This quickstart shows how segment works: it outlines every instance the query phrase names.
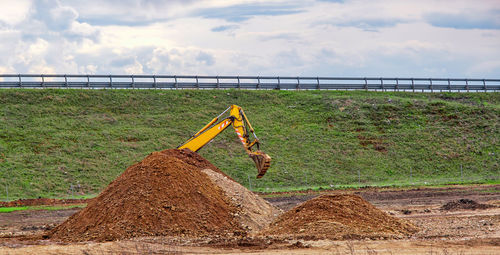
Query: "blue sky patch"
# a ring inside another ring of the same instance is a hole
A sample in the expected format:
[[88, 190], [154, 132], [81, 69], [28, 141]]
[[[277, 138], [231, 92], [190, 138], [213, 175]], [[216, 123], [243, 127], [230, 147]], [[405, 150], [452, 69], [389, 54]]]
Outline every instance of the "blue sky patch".
[[231, 22], [241, 22], [257, 16], [276, 16], [294, 14], [304, 12], [298, 6], [292, 5], [283, 5], [261, 4], [242, 4], [219, 8], [210, 8], [201, 10], [192, 16], [200, 16], [204, 18], [213, 19], [222, 19]]
[[319, 2], [324, 2], [339, 3], [344, 3], [344, 0], [316, 0]]
[[382, 28], [393, 27], [400, 23], [405, 23], [409, 22], [404, 20], [398, 19], [358, 19], [356, 20], [350, 20], [350, 21], [335, 23], [337, 22], [332, 22], [330, 23], [337, 26], [346, 27], [354, 27], [362, 29], [366, 31], [377, 31], [377, 29]]
[[218, 26], [211, 29], [212, 32], [221, 32], [231, 30], [237, 29], [239, 27], [235, 25], [221, 25], [223, 26]]
[[456, 14], [440, 13], [429, 13], [424, 16], [425, 21], [434, 26], [439, 27], [461, 29], [500, 29], [500, 10], [493, 10], [483, 15], [472, 15], [469, 13], [460, 13]]

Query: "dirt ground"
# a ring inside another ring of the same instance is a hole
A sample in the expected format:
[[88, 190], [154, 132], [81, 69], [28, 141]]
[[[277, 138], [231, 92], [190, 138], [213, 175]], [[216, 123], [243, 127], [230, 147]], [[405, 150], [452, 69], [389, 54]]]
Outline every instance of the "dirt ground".
[[[64, 221], [81, 208], [52, 211], [41, 210], [33, 211], [17, 211], [0, 214], [0, 254], [458, 254], [500, 254], [500, 185], [477, 185], [475, 186], [452, 186], [441, 188], [399, 189], [379, 189], [373, 188], [354, 190], [269, 194], [262, 196], [277, 207], [285, 211], [300, 203], [322, 194], [331, 194], [350, 193], [359, 195], [380, 209], [394, 216], [408, 220], [422, 229], [411, 238], [398, 240], [315, 241], [275, 239], [271, 237], [265, 238], [250, 237], [236, 240], [223, 240], [216, 237], [209, 239], [179, 239], [163, 237], [149, 237], [102, 243], [88, 242], [72, 244], [56, 243], [48, 241], [30, 241], [27, 237], [40, 234]], [[492, 208], [472, 210], [468, 209], [443, 210], [442, 206], [449, 202], [461, 199], [469, 199], [483, 204], [496, 205]]]

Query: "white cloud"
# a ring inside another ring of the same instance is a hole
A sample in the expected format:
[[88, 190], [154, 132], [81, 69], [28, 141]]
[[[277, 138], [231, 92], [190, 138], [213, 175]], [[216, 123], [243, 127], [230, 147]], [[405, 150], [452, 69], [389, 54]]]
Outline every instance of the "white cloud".
[[143, 74], [143, 65], [136, 60], [131, 64], [127, 65], [124, 67], [125, 73], [132, 74]]
[[468, 74], [472, 75], [479, 72], [482, 73], [490, 73], [494, 75], [498, 75], [500, 72], [500, 60], [496, 59], [497, 60], [490, 60], [482, 62], [477, 63], [470, 67], [467, 71]]
[[0, 28], [2, 22], [10, 25], [14, 25], [19, 23], [26, 19], [29, 13], [31, 5], [31, 1], [27, 0], [2, 0], [0, 4]]
[[27, 52], [30, 56], [40, 56], [46, 53], [49, 47], [49, 43], [48, 42], [44, 40], [39, 38], [33, 44], [29, 45]]
[[197, 49], [177, 49], [179, 48], [168, 49], [164, 47], [160, 47], [153, 50], [153, 54], [149, 61], [146, 64], [147, 69], [154, 73], [184, 74], [194, 73], [195, 74], [206, 74], [203, 69], [211, 69], [216, 62], [215, 57], [210, 52]]
[[44, 61], [44, 56], [47, 52], [49, 46], [48, 42], [42, 39], [38, 38], [37, 40], [31, 43], [20, 43], [16, 48], [16, 53], [18, 54], [17, 63], [26, 65], [30, 65], [31, 63]]
[[89, 74], [98, 74], [96, 73], [97, 69], [97, 67], [98, 66], [89, 64], [90, 65], [80, 65], [78, 71], [78, 73]]
[[72, 8], [67, 6], [57, 6], [57, 7], [50, 10], [50, 13], [51, 23], [55, 25], [55, 28], [62, 29], [68, 29], [74, 21], [78, 17], [78, 13]]
[[14, 70], [10, 67], [4, 66], [0, 66], [0, 73], [14, 73]]
[[95, 27], [94, 27], [87, 23], [82, 23], [75, 21], [73, 21], [70, 26], [68, 30], [68, 35], [72, 35], [77, 37], [86, 38], [94, 40], [98, 40], [100, 36], [100, 30]]

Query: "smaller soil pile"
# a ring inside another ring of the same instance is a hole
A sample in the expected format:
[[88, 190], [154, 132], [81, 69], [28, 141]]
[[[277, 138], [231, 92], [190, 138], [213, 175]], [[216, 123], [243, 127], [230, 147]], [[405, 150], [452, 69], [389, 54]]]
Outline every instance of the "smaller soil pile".
[[494, 205], [484, 204], [477, 203], [476, 201], [468, 199], [460, 199], [460, 200], [448, 202], [440, 208], [440, 210], [445, 211], [451, 211], [465, 209], [473, 210], [480, 209], [486, 209], [495, 207]]
[[279, 217], [267, 228], [259, 234], [264, 235], [272, 235], [282, 237], [299, 238], [308, 240], [327, 239], [339, 240], [348, 239], [361, 239], [368, 238], [372, 239], [403, 238], [408, 236], [418, 231], [416, 227], [406, 221], [393, 217], [378, 209], [357, 195], [324, 195], [305, 202], [290, 210]]

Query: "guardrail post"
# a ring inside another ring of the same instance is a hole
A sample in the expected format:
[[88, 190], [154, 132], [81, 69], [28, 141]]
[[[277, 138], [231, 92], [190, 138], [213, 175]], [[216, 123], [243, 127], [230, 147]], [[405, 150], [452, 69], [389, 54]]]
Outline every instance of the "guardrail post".
[[281, 88], [280, 79], [279, 75], [277, 78], [278, 84], [277, 89], [280, 90]]
[[45, 75], [41, 74], [42, 82], [42, 87], [45, 88], [45, 83], [44, 76]]
[[299, 90], [300, 90], [300, 81], [299, 77], [295, 78], [297, 79], [297, 84], [296, 89]]
[[178, 82], [176, 74], [174, 77], [174, 86], [177, 90], [178, 88]]
[[23, 87], [22, 83], [21, 74], [18, 74], [19, 82], [19, 87], [22, 88]]
[[219, 89], [220, 87], [219, 78], [217, 75], [216, 78], [217, 83], [216, 88]]
[[364, 81], [365, 82], [364, 87], [365, 91], [369, 90], [368, 89], [368, 86], [367, 79], [365, 76]]
[[156, 75], [153, 75], [153, 88], [156, 88], [157, 86], [157, 84]]
[[88, 74], [87, 77], [87, 87], [90, 87], [90, 78]]
[[133, 90], [135, 87], [135, 82], [134, 75], [131, 76], [132, 81], [132, 85], [131, 83]]
[[449, 78], [447, 79], [448, 83], [448, 91], [451, 92], [451, 83]]
[[466, 84], [466, 88], [467, 92], [469, 92], [468, 79], [465, 79]]
[[320, 90], [321, 88], [320, 89], [320, 84], [319, 77], [316, 78], [317, 82], [317, 89]]
[[395, 78], [396, 82], [396, 88], [395, 86], [396, 91], [400, 92], [399, 91], [399, 79], [397, 78]]
[[411, 78], [412, 86], [412, 92], [416, 92], [415, 91], [414, 78]]
[[380, 78], [381, 86], [382, 91], [385, 91], [383, 80], [383, 78]]
[[483, 79], [483, 83], [484, 91], [487, 92], [487, 87], [486, 86], [485, 79]]
[[238, 89], [241, 89], [240, 79], [238, 75], [237, 77], [237, 81], [238, 85], [237, 84]]
[[259, 89], [260, 87], [260, 78], [261, 77], [257, 76], [257, 83], [256, 88]]
[[65, 74], [64, 76], [65, 80], [65, 85], [67, 89], [68, 87], [67, 75]]
[[110, 84], [110, 88], [114, 88], [113, 87], [112, 75], [109, 75]]
[[433, 85], [432, 80], [433, 79], [429, 78], [430, 86], [431, 94], [433, 91]]
[[194, 77], [196, 78], [196, 86], [198, 90], [200, 88], [198, 76]]

